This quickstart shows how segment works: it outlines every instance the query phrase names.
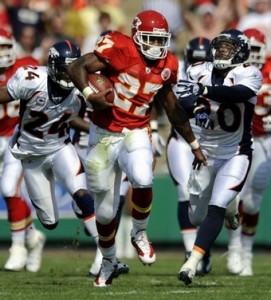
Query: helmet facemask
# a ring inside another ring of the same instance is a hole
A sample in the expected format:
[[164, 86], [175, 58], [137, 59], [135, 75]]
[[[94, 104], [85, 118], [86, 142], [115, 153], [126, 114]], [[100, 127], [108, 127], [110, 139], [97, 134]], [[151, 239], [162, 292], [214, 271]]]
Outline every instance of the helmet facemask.
[[256, 43], [252, 44], [252, 41], [251, 43], [251, 50], [249, 58], [247, 61], [249, 63], [261, 69], [264, 64], [266, 60], [266, 49], [265, 45], [256, 45]]
[[65, 61], [65, 63], [56, 63], [53, 61], [48, 63], [48, 74], [54, 82], [55, 82], [60, 85], [63, 89], [67, 89], [68, 90], [74, 88], [74, 84], [73, 83], [70, 79], [67, 73], [67, 69], [68, 65], [74, 61], [76, 59], [72, 58], [66, 58]]
[[165, 58], [167, 55], [168, 49], [170, 45], [170, 40], [171, 34], [164, 31], [160, 31], [159, 28], [156, 32], [154, 28], [154, 32], [137, 31], [135, 35], [133, 37], [134, 41], [140, 48], [140, 50], [145, 57], [150, 60], [154, 60], [161, 59]]
[[250, 51], [250, 43], [248, 38], [242, 32], [235, 29], [231, 29], [224, 31], [215, 38], [213, 40], [211, 43], [211, 48], [213, 59], [214, 66], [218, 69], [223, 70], [237, 66], [243, 63], [248, 59]]
[[14, 47], [13, 45], [1, 45], [0, 43], [0, 68], [7, 68], [11, 66], [15, 63], [16, 57]]
[[237, 50], [237, 46], [232, 43], [228, 41], [224, 41], [222, 40], [217, 42], [214, 46], [212, 50], [212, 54], [214, 59], [214, 64], [217, 69], [222, 69], [220, 70], [226, 69], [233, 66], [232, 61]]
[[15, 63], [16, 57], [15, 44], [15, 40], [13, 36], [7, 31], [3, 29], [0, 29], [0, 68], [7, 68], [11, 66]]
[[52, 80], [56, 83], [62, 88], [66, 90], [70, 90], [70, 89], [74, 88], [74, 84], [70, 79], [67, 73], [67, 69], [69, 64], [70, 64], [82, 55], [81, 54], [80, 50], [77, 45], [72, 43], [67, 40], [59, 42], [52, 46], [49, 51], [48, 58], [48, 74]]
[[132, 36], [135, 43], [140, 52], [143, 54], [146, 59], [151, 60], [157, 60], [166, 58], [170, 42], [171, 35], [169, 29], [167, 21], [163, 15], [156, 11], [152, 10], [147, 10], [139, 13], [134, 19], [132, 25]]

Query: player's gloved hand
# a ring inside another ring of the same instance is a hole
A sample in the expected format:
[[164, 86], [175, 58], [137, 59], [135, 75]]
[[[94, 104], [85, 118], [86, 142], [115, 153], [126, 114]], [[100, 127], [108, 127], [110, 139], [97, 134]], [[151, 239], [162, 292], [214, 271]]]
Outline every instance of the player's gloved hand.
[[177, 82], [176, 93], [179, 97], [198, 96], [202, 95], [203, 94], [205, 90], [205, 86], [204, 86], [200, 83], [196, 83], [185, 80], [180, 80]]
[[197, 106], [194, 110], [195, 120], [195, 124], [200, 127], [205, 129], [209, 129], [211, 127], [212, 121], [211, 122], [210, 117], [208, 112], [206, 108], [207, 107], [201, 106]]
[[267, 116], [262, 118], [263, 124], [263, 128], [264, 128], [266, 132], [271, 132], [271, 115]]
[[160, 157], [162, 155], [164, 147], [166, 146], [166, 143], [164, 139], [158, 132], [152, 131], [152, 143], [154, 155]]
[[152, 134], [152, 144], [154, 156], [159, 157], [162, 155], [164, 147], [166, 146], [166, 143], [163, 137], [159, 134], [158, 129], [158, 125], [157, 121], [153, 120], [150, 123]]

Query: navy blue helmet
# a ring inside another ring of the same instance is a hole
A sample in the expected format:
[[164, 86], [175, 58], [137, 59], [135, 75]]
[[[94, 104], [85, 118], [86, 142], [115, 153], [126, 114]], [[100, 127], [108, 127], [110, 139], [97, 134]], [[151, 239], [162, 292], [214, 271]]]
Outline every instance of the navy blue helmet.
[[192, 64], [201, 61], [212, 61], [212, 58], [210, 48], [210, 40], [206, 38], [202, 37], [197, 37], [192, 39], [187, 43], [187, 44], [184, 50], [184, 59], [186, 66], [187, 67]]
[[67, 69], [68, 65], [81, 56], [81, 52], [78, 46], [71, 42], [67, 40], [55, 43], [49, 50], [48, 59], [48, 74], [54, 82], [58, 83], [63, 89], [72, 89], [74, 86], [69, 77], [67, 73]]

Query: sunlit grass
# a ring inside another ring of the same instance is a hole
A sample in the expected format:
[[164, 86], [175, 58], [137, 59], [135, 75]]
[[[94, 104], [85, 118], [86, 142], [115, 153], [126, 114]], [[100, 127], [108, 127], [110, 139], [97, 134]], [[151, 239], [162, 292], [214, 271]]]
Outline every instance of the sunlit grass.
[[155, 300], [159, 299], [212, 300], [210, 299], [228, 300], [243, 299], [248, 300], [252, 299], [267, 300], [271, 299], [271, 253], [257, 252], [254, 259], [254, 277], [242, 277], [229, 275], [226, 270], [226, 258], [221, 251], [217, 251], [212, 255], [213, 265], [213, 271], [209, 275], [202, 277], [196, 277], [190, 286], [186, 286], [176, 278], [183, 261], [183, 254], [175, 251], [157, 251], [157, 262], [152, 266], [142, 266], [138, 259], [124, 260], [130, 267], [129, 275], [122, 275], [113, 281], [112, 286], [105, 288], [93, 288], [93, 279], [87, 276], [90, 264], [94, 256], [94, 252], [84, 250], [66, 249], [45, 249], [42, 269], [35, 274], [24, 271], [16, 273], [3, 271], [3, 266], [8, 255], [7, 250], [0, 250], [0, 277], [0, 299], [14, 299], [18, 300], [31, 299], [51, 299], [55, 300], [84, 299], [92, 300], [99, 299], [138, 299], [142, 300], [147, 299]]

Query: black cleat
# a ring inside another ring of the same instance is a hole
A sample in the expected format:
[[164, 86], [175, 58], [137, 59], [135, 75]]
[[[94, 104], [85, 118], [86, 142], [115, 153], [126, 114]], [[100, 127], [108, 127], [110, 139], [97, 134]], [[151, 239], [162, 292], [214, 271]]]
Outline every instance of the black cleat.
[[181, 270], [179, 274], [178, 275], [178, 279], [183, 282], [186, 284], [184, 285], [188, 285], [192, 283], [192, 278], [193, 280], [194, 275], [193, 271], [189, 268], [187, 268], [182, 270]]

